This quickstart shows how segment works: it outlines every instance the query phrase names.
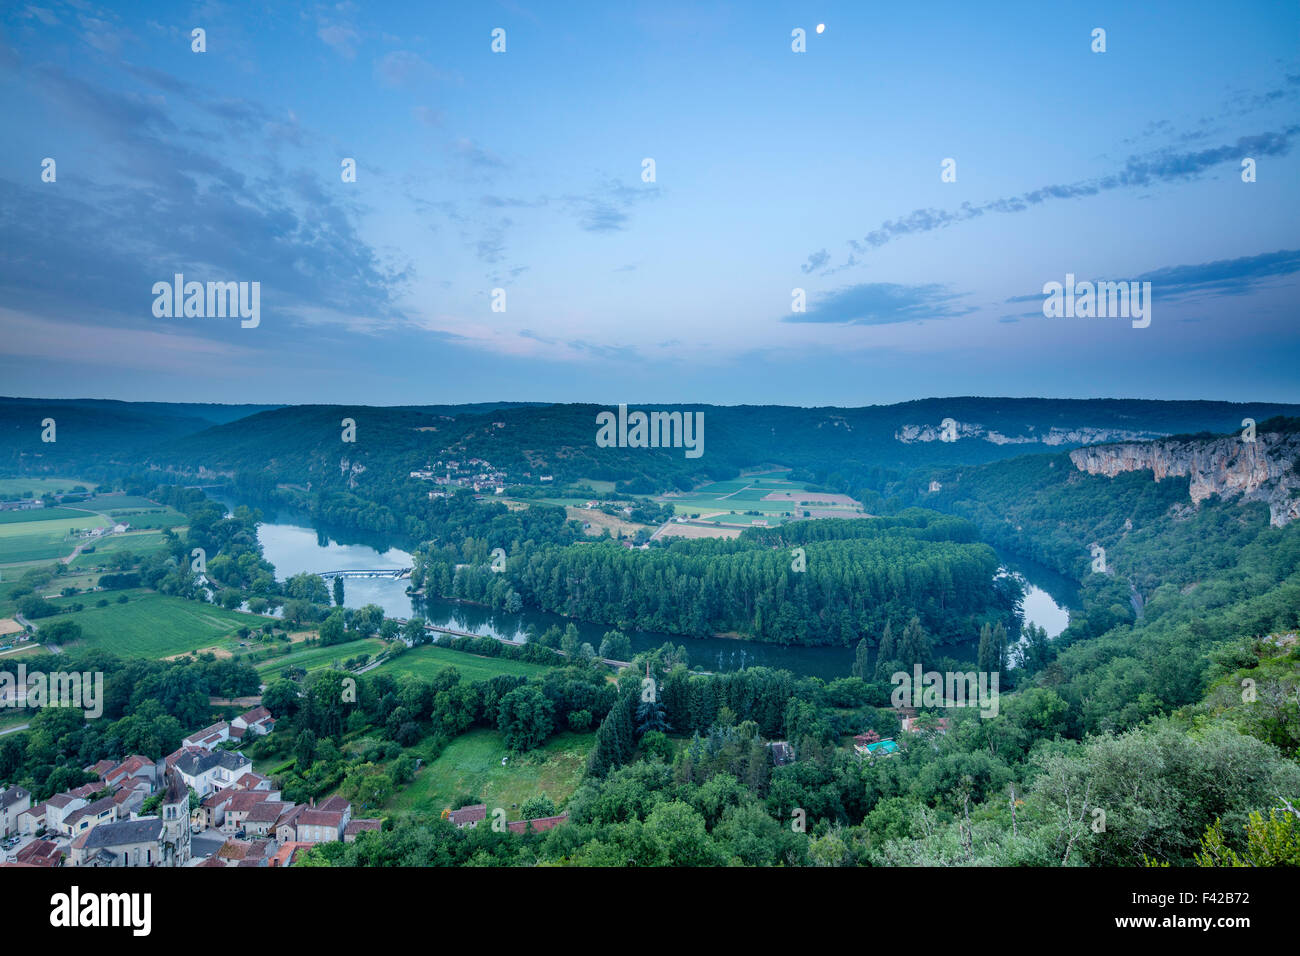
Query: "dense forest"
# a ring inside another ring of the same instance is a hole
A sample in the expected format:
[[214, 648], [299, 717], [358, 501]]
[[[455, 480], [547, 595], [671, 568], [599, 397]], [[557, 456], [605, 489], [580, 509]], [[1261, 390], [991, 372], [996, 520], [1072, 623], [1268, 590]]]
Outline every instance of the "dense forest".
[[[976, 541], [975, 528], [967, 522], [915, 509], [885, 520], [822, 519], [795, 523], [778, 530], [749, 529], [737, 539], [679, 539], [647, 550], [629, 549], [609, 540], [568, 547], [535, 546], [518, 538], [470, 538], [460, 547], [431, 548], [420, 552], [414, 582], [446, 596], [506, 607], [515, 593], [527, 604], [585, 620], [693, 636], [732, 632], [762, 640], [796, 644], [855, 644], [866, 634], [878, 638], [888, 623], [899, 629], [915, 614], [938, 643], [971, 639], [986, 620], [1000, 617], [1011, 623], [1015, 594], [993, 587], [998, 561], [993, 549]], [[504, 573], [493, 573], [487, 561], [489, 544], [509, 544]]]

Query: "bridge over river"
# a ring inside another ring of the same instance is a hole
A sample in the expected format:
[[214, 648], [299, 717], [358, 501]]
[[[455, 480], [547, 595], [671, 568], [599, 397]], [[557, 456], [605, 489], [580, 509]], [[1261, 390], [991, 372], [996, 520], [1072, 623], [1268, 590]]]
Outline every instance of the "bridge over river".
[[409, 578], [412, 570], [410, 567], [397, 569], [390, 568], [386, 569], [352, 569], [315, 572], [316, 575], [326, 580], [336, 578], [384, 578], [400, 580]]

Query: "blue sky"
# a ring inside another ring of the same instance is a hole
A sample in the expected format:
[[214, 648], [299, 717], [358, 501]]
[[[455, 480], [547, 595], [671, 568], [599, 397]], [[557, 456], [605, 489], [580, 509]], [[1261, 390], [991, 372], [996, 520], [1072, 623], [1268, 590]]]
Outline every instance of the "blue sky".
[[[1290, 3], [1119, 3], [931, 4], [487, 3], [465, 4], [120, 4], [46, 2], [8, 5], [0, 23], [0, 98], [6, 103], [0, 186], [6, 252], [0, 259], [0, 394], [185, 401], [402, 403], [521, 400], [863, 405], [945, 394], [1300, 401], [1300, 159], [1300, 8]], [[1115, 319], [1043, 317], [1042, 286], [1066, 277], [1152, 281], [1155, 299], [1150, 328]], [[181, 271], [187, 279], [261, 282], [261, 325], [216, 318], [154, 318], [151, 286]], [[356, 158], [357, 182], [341, 182], [342, 158]], [[1257, 182], [1241, 182], [1241, 159], [1256, 159]], [[43, 158], [57, 160], [57, 182], [41, 182]], [[206, 30], [206, 53], [191, 52], [192, 28]], [[806, 53], [791, 51], [792, 29], [807, 30]], [[806, 290], [807, 312], [791, 312], [793, 288]], [[941, 182], [943, 159], [956, 160], [957, 182]], [[506, 312], [491, 311], [492, 289], [506, 289]], [[1091, 51], [1095, 27], [1106, 29], [1106, 53]], [[496, 27], [506, 30], [506, 52], [491, 52]], [[655, 159], [656, 182], [642, 181], [644, 158]]]

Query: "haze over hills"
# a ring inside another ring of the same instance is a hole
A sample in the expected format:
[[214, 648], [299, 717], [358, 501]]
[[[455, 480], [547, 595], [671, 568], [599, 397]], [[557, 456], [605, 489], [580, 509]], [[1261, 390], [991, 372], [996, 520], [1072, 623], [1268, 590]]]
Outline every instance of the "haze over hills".
[[[1199, 432], [1228, 433], [1241, 429], [1243, 419], [1300, 414], [1300, 406], [1272, 403], [1180, 402], [1113, 399], [1078, 400], [957, 397], [856, 408], [805, 408], [788, 406], [640, 405], [631, 409], [703, 413], [702, 455], [688, 458], [681, 448], [597, 447], [596, 415], [617, 406], [525, 403], [383, 407], [314, 405], [292, 406], [241, 406], [22, 399], [0, 399], [0, 465], [23, 470], [46, 471], [72, 461], [114, 469], [159, 469], [181, 477], [259, 471], [278, 482], [366, 483], [376, 478], [386, 482], [444, 458], [478, 457], [507, 473], [506, 481], [525, 483], [547, 473], [559, 482], [586, 478], [627, 483], [628, 490], [647, 493], [733, 476], [745, 468], [772, 463], [821, 474], [981, 463], [1034, 452]], [[56, 442], [41, 441], [44, 419], [57, 421]], [[344, 418], [356, 422], [354, 441], [343, 442]], [[950, 418], [953, 440], [945, 440], [943, 422]]]

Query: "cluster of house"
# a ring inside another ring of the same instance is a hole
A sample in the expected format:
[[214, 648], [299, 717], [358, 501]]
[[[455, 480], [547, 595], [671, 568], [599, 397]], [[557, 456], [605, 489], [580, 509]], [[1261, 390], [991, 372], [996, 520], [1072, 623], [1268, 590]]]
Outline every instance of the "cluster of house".
[[[503, 494], [507, 472], [496, 468], [488, 461], [477, 458], [470, 458], [464, 462], [453, 460], [435, 462], [423, 469], [411, 471], [410, 478], [431, 481], [440, 486], [473, 488], [475, 492], [491, 489], [495, 494]], [[449, 492], [429, 492], [429, 498], [448, 496]]]
[[[446, 809], [442, 812], [442, 819], [448, 820], [459, 829], [475, 827], [487, 818], [487, 804], [476, 804], [454, 810]], [[558, 815], [508, 822], [506, 826], [508, 832], [519, 834], [527, 832], [530, 828], [537, 832], [543, 832], [567, 821], [568, 817], [567, 812]]]
[[44, 503], [42, 499], [38, 498], [24, 498], [10, 501], [0, 501], [0, 511], [29, 510], [38, 509], [44, 507]]
[[79, 533], [79, 537], [90, 539], [96, 538], [111, 534], [118, 534], [125, 533], [130, 527], [129, 523], [125, 522], [119, 522], [109, 527], [98, 527], [85, 530]]
[[[350, 802], [340, 797], [302, 805], [285, 800], [270, 778], [254, 771], [250, 758], [220, 744], [270, 732], [275, 720], [265, 707], [256, 707], [227, 722], [220, 722], [187, 736], [178, 750], [157, 762], [136, 754], [120, 762], [105, 760], [85, 768], [96, 780], [32, 806], [30, 793], [17, 786], [0, 791], [0, 838], [30, 838], [12, 857], [12, 865], [69, 866], [289, 866], [298, 852], [319, 842], [354, 841], [359, 833], [381, 829], [380, 819], [354, 819]], [[156, 812], [142, 813], [146, 801], [160, 794]]]
[[[0, 804], [7, 806], [2, 818], [5, 838], [29, 838], [13, 857], [14, 865], [55, 866], [182, 866], [190, 859], [189, 791], [179, 773], [160, 767], [147, 757], [133, 755], [120, 762], [102, 761], [85, 770], [96, 775], [95, 781], [51, 796], [47, 801], [33, 805], [29, 792], [12, 786], [0, 794]], [[161, 794], [156, 813], [142, 814], [143, 803], [156, 794]]]

